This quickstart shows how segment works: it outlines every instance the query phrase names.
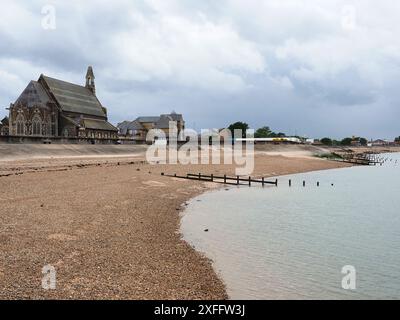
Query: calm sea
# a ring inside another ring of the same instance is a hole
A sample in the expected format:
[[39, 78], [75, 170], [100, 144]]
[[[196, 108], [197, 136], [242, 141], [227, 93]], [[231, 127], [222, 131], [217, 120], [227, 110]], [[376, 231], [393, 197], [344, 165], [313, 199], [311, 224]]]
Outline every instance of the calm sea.
[[[356, 167], [279, 177], [280, 187], [237, 187], [206, 193], [192, 200], [183, 216], [181, 229], [185, 240], [214, 261], [214, 267], [227, 285], [228, 293], [232, 299], [400, 299], [400, 154], [389, 154], [392, 161], [378, 167]], [[342, 288], [342, 268], [348, 265], [356, 268], [356, 290], [346, 290]], [[293, 186], [289, 188], [288, 179], [293, 180]], [[304, 179], [307, 187], [301, 186]]]

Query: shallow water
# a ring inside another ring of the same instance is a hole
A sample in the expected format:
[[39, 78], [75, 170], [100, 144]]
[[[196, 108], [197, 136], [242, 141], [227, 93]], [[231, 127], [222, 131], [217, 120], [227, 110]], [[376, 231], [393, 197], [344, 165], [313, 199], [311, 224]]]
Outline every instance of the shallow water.
[[[400, 154], [390, 154], [393, 161], [377, 167], [357, 167], [316, 172], [279, 178], [279, 188], [242, 187], [210, 192], [193, 199], [183, 216], [181, 230], [186, 240], [213, 260], [216, 269], [226, 283], [229, 296], [233, 299], [400, 299]], [[356, 267], [356, 290], [343, 290], [342, 285], [342, 268], [347, 265]], [[289, 177], [294, 182], [291, 189], [288, 185]], [[307, 183], [306, 187], [301, 186], [304, 179]], [[321, 184], [318, 188], [317, 181]]]

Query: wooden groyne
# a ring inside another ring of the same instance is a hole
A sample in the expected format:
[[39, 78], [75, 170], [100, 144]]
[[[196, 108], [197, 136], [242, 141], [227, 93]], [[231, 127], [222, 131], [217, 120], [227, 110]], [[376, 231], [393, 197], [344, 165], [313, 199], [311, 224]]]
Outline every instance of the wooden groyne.
[[197, 174], [189, 173], [185, 176], [174, 174], [173, 175], [169, 174], [161, 173], [162, 176], [170, 177], [174, 178], [190, 180], [194, 180], [215, 183], [223, 184], [228, 185], [237, 185], [235, 186], [243, 185], [247, 185], [251, 187], [254, 183], [262, 186], [271, 185], [278, 186], [278, 179], [273, 180], [275, 181], [270, 181], [263, 177], [258, 179], [255, 179], [249, 176], [245, 178], [240, 176], [233, 177], [225, 175], [223, 176], [211, 174], [205, 174], [199, 173]]
[[340, 156], [343, 158], [341, 159], [336, 160], [336, 161], [348, 163], [358, 165], [370, 166], [372, 165], [376, 166], [377, 165], [382, 165], [384, 161], [378, 155], [374, 153], [370, 153], [366, 152], [367, 153], [346, 153]]

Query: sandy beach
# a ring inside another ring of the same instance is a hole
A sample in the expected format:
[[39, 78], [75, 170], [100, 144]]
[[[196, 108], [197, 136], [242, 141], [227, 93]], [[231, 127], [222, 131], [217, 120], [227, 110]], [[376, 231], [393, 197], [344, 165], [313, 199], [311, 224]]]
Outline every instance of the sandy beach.
[[[183, 241], [179, 232], [180, 216], [188, 200], [197, 195], [220, 185], [196, 181], [181, 180], [162, 176], [161, 172], [185, 174], [191, 172], [213, 173], [233, 175], [235, 167], [231, 165], [150, 165], [145, 163], [144, 153], [140, 151], [131, 155], [90, 155], [53, 157], [48, 155], [33, 158], [3, 158], [0, 162], [0, 299], [228, 299], [224, 285], [214, 271], [211, 262]], [[296, 157], [291, 149], [291, 156], [256, 152], [254, 176], [269, 177], [294, 173], [343, 167], [348, 165], [305, 156]], [[46, 265], [53, 265], [57, 272], [57, 289], [46, 291], [41, 288], [42, 268]]]

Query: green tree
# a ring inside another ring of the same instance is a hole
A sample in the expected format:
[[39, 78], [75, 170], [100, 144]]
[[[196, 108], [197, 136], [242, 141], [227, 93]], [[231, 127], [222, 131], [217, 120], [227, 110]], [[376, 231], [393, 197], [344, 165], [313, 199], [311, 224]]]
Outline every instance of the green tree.
[[270, 129], [270, 127], [266, 126], [261, 128], [260, 128], [256, 130], [255, 134], [255, 138], [266, 138], [271, 137], [272, 132], [273, 133]]
[[368, 144], [368, 140], [365, 138], [361, 138], [363, 137], [359, 138], [359, 141], [362, 146], [366, 146]]
[[227, 128], [231, 131], [232, 135], [233, 138], [234, 134], [234, 130], [242, 130], [242, 137], [245, 138], [246, 136], [246, 132], [249, 128], [249, 125], [247, 123], [243, 122], [237, 122], [232, 124]]
[[344, 138], [341, 142], [340, 144], [344, 146], [350, 146], [353, 140], [352, 138], [346, 137], [348, 138]]
[[324, 145], [331, 146], [333, 143], [332, 139], [331, 139], [327, 137], [323, 138], [319, 141]]
[[272, 131], [269, 126], [265, 126], [263, 127], [258, 129], [255, 133], [255, 138], [273, 138], [282, 137], [286, 137], [286, 134], [281, 132], [277, 133]]

